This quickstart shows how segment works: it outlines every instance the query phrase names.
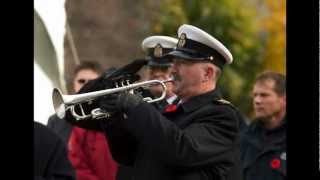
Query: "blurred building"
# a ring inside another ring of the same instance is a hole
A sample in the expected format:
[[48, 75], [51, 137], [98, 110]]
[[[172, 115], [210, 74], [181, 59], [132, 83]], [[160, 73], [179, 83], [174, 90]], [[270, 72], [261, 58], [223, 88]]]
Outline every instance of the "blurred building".
[[150, 1], [122, 0], [95, 1], [87, 0], [34, 0], [34, 57], [34, 112], [35, 120], [45, 124], [49, 116], [54, 113], [51, 96], [52, 89], [55, 87], [61, 88], [64, 93], [70, 92], [70, 84], [75, 65], [82, 61], [98, 61], [106, 68], [112, 66], [119, 67], [129, 62], [134, 59], [143, 57], [144, 55], [141, 49], [141, 43], [143, 39], [151, 34], [149, 22], [151, 22], [153, 12], [158, 10], [159, 2], [154, 0]]
[[43, 124], [47, 124], [48, 117], [54, 113], [51, 96], [52, 91], [55, 86], [60, 89], [66, 94], [66, 89], [64, 77], [63, 40], [65, 19], [64, 0], [58, 0], [54, 1], [46, 0], [35, 0], [34, 3], [34, 120]]

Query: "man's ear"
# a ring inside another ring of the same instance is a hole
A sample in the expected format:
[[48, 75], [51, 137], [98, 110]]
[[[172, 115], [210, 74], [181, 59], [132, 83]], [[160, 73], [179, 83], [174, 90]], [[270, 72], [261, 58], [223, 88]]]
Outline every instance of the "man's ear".
[[205, 64], [203, 68], [204, 68], [204, 81], [208, 81], [212, 80], [215, 72], [214, 67], [213, 67], [210, 65]]
[[286, 95], [285, 93], [282, 97], [282, 100], [285, 107], [286, 105]]

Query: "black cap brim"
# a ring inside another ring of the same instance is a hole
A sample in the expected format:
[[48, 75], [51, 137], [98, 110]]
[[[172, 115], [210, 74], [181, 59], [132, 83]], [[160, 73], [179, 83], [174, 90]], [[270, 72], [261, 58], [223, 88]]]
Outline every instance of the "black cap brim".
[[152, 61], [151, 60], [148, 64], [148, 66], [157, 67], [169, 67], [173, 64], [171, 63], [159, 63]]
[[175, 58], [187, 59], [192, 60], [199, 58], [197, 57], [192, 55], [184, 52], [183, 51], [175, 50], [173, 51], [172, 51], [169, 53], [165, 55], [164, 56], [164, 57], [172, 59]]
[[214, 64], [220, 68], [222, 69], [225, 63], [225, 61], [218, 58], [215, 60], [209, 60], [208, 58], [194, 54], [194, 53], [177, 49], [165, 55], [165, 57], [171, 59], [176, 58], [180, 59], [189, 60], [195, 62], [202, 62], [206, 61]]

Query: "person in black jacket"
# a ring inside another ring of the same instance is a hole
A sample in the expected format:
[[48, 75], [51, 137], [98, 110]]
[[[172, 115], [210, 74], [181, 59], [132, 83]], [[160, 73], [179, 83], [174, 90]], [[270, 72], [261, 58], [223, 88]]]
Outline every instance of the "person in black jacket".
[[106, 125], [106, 132], [113, 157], [119, 163], [134, 167], [134, 178], [141, 180], [212, 180], [229, 180], [241, 179], [239, 132], [239, 114], [232, 104], [222, 99], [216, 83], [225, 64], [232, 64], [232, 56], [226, 47], [213, 37], [199, 28], [189, 25], [181, 25], [178, 31], [179, 40], [175, 50], [165, 55], [173, 59], [173, 68], [172, 73], [174, 77], [173, 90], [178, 96], [180, 100], [176, 107], [172, 107], [162, 115], [154, 106], [146, 102], [138, 95], [126, 93], [113, 94], [100, 99], [100, 106], [104, 111], [124, 113], [122, 118], [111, 119]]
[[[161, 36], [150, 36], [144, 39], [142, 43], [142, 48], [146, 55], [146, 59], [148, 62], [147, 66], [148, 68], [148, 79], [151, 80], [157, 79], [158, 80], [167, 80], [171, 78], [172, 64], [172, 60], [168, 57], [164, 57], [163, 55], [172, 51], [175, 47], [178, 41], [176, 38], [165, 36]], [[173, 92], [173, 83], [169, 82], [165, 84], [167, 88], [166, 91], [166, 95], [164, 99], [153, 104], [159, 109], [160, 112], [163, 112], [168, 105], [172, 104], [176, 104], [179, 100]], [[163, 92], [163, 88], [159, 85], [157, 86], [152, 86], [149, 90], [153, 97], [159, 98]]]
[[68, 159], [67, 155], [67, 151], [64, 142], [53, 132], [45, 126], [37, 122], [34, 122], [34, 180], [75, 180], [75, 174], [73, 169]]
[[[161, 36], [150, 36], [144, 39], [141, 44], [142, 48], [146, 55], [145, 59], [148, 63], [146, 64], [148, 69], [146, 79], [151, 80], [166, 80], [171, 78], [171, 72], [172, 62], [169, 58], [163, 57], [163, 54], [171, 52], [176, 45], [178, 41], [176, 38], [165, 36]], [[153, 104], [160, 112], [164, 112], [165, 108], [172, 104], [176, 104], [179, 100], [172, 90], [172, 83], [166, 83], [166, 95], [164, 99], [160, 101], [153, 103]], [[131, 178], [134, 171], [132, 167], [125, 166], [120, 164], [119, 169], [117, 176], [117, 180], [127, 180]], [[152, 86], [148, 91], [144, 91], [144, 92], [140, 94], [144, 97], [159, 98], [163, 92], [163, 88], [159, 85], [157, 86]]]
[[268, 71], [259, 75], [256, 80], [253, 90], [253, 105], [256, 118], [255, 119], [246, 130], [241, 138], [241, 160], [243, 164], [243, 170], [244, 180], [281, 180], [286, 179], [286, 102], [286, 89], [285, 85], [286, 83], [285, 76], [275, 72]]

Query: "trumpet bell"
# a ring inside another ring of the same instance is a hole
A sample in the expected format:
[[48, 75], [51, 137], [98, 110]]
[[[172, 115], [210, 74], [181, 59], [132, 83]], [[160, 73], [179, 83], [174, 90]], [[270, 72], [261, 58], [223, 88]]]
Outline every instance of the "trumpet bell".
[[65, 113], [67, 109], [65, 104], [64, 103], [63, 97], [62, 94], [59, 89], [55, 88], [54, 89], [52, 95], [52, 99], [54, 107], [54, 109], [58, 117], [61, 119], [65, 117]]

